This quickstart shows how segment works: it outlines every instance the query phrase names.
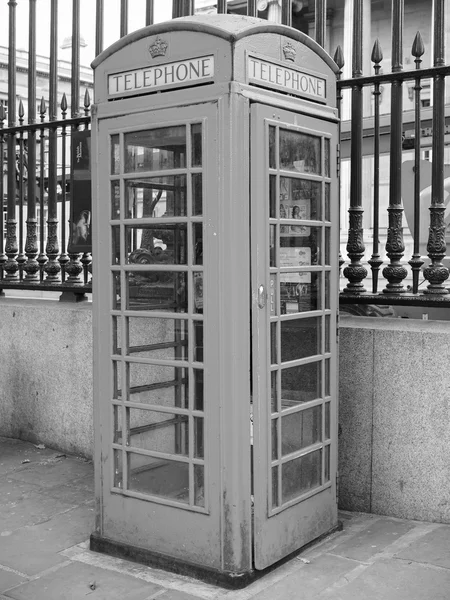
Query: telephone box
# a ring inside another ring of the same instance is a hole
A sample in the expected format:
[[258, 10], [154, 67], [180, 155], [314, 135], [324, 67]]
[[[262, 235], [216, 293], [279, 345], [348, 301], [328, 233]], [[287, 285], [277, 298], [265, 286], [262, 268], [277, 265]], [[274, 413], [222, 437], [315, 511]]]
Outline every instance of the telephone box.
[[125, 36], [96, 58], [93, 121], [94, 267], [96, 528], [91, 538], [91, 548], [175, 569], [240, 583], [336, 527], [337, 399], [338, 196], [337, 177], [338, 120], [335, 105], [335, 64], [323, 49], [305, 35], [289, 27], [242, 16], [210, 15], [182, 18], [151, 26]]

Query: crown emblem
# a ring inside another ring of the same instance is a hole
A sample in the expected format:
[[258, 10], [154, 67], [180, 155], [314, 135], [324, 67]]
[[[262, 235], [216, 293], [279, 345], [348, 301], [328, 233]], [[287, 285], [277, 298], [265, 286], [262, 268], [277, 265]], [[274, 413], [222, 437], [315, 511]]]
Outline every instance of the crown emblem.
[[150, 53], [152, 58], [154, 58], [158, 56], [165, 56], [168, 47], [168, 43], [163, 40], [158, 36], [153, 44], [149, 47], [149, 51]]
[[294, 47], [291, 43], [287, 43], [287, 44], [283, 46], [283, 51], [285, 59], [294, 62], [296, 57], [296, 51]]

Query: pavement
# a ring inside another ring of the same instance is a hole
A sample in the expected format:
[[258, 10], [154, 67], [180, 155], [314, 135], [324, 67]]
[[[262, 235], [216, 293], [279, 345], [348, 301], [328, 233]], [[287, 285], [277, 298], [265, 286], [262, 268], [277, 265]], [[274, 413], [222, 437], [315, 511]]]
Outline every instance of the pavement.
[[232, 591], [196, 580], [90, 551], [87, 543], [94, 524], [93, 467], [91, 462], [38, 445], [0, 437], [0, 600], [169, 600], [391, 600], [450, 600], [450, 525], [405, 520], [369, 514], [340, 512], [344, 530], [330, 535], [243, 589]]

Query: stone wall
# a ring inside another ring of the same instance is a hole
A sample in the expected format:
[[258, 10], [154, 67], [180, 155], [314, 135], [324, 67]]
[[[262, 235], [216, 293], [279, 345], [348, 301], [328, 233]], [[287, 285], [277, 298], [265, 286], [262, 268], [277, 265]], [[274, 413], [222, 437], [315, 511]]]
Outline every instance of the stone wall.
[[405, 518], [450, 523], [450, 323], [442, 321], [425, 321], [408, 319], [370, 318], [342, 316], [340, 332], [340, 378], [339, 495], [341, 508]]
[[41, 443], [60, 450], [88, 457], [92, 456], [93, 447], [92, 406], [93, 391], [92, 380], [92, 312], [90, 303], [71, 304], [50, 300], [41, 300], [1, 298], [0, 306], [0, 435]]

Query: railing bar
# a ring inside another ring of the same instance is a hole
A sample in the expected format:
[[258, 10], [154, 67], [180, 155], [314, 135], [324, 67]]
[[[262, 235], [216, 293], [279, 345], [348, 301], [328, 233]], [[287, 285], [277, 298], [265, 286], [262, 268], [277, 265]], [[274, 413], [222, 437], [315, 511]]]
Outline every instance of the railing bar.
[[217, 5], [217, 13], [220, 14], [227, 14], [227, 0], [218, 0]]
[[320, 46], [324, 47], [326, 38], [326, 0], [315, 0], [315, 40]]
[[69, 119], [65, 119], [51, 121], [51, 123], [42, 121], [31, 125], [19, 125], [12, 127], [4, 128], [4, 134], [16, 134], [22, 131], [33, 131], [47, 130], [52, 128], [56, 129], [59, 127], [72, 125], [76, 126], [83, 125], [89, 125], [91, 118], [83, 116], [80, 116]]
[[[19, 163], [18, 167], [19, 187], [19, 234], [18, 255], [16, 259], [19, 266], [19, 279], [22, 280], [23, 274], [23, 266], [26, 260], [26, 258], [23, 252], [24, 248], [23, 241], [23, 226], [24, 222], [23, 218], [24, 212], [24, 137], [22, 132], [19, 137]], [[22, 113], [19, 112], [19, 116], [23, 121], [23, 106], [21, 101], [20, 106]]]
[[[281, 23], [288, 26], [292, 26], [292, 0], [282, 0], [281, 13]], [[323, 2], [323, 0], [319, 0], [317, 1]]]
[[[39, 219], [39, 254], [37, 261], [40, 267], [40, 280], [42, 283], [44, 273], [43, 268], [47, 260], [47, 259], [44, 253], [44, 208], [45, 164], [45, 129], [42, 127], [40, 134], [40, 162], [39, 185], [40, 190], [39, 197], [40, 210]], [[42, 99], [40, 117], [43, 123], [45, 116], [45, 106], [44, 99]]]
[[[15, 218], [16, 206], [16, 138], [15, 134], [9, 134], [7, 138], [7, 208], [6, 239], [5, 252], [8, 258], [4, 266], [6, 273], [6, 278], [10, 280], [16, 280], [18, 267], [15, 257], [17, 253], [17, 244], [16, 227], [17, 223]], [[9, 33], [8, 56], [8, 123], [11, 127], [15, 125], [16, 121], [16, 10], [17, 2], [13, 0], [8, 1], [9, 9]]]
[[[0, 266], [1, 270], [0, 275], [3, 280], [3, 266], [6, 261], [6, 256], [4, 253], [4, 211], [3, 213], [4, 205], [4, 179], [2, 175], [0, 178]], [[1, 101], [0, 104], [0, 173], [3, 174], [4, 170], [4, 153], [5, 145], [3, 129], [5, 115], [5, 111], [3, 101]]]
[[247, 0], [247, 15], [251, 17], [257, 17], [257, 0]]
[[[407, 71], [400, 71], [393, 73], [386, 73], [376, 76], [365, 76], [357, 79], [351, 78], [338, 81], [337, 86], [338, 89], [344, 89], [351, 88], [355, 85], [361, 85], [365, 86], [374, 84], [378, 81], [380, 84], [387, 83], [391, 83], [394, 81], [402, 81], [415, 80], [417, 76], [416, 72], [412, 69]], [[450, 66], [439, 66], [435, 67], [430, 67], [425, 69], [421, 69], [421, 79], [431, 78], [438, 74], [445, 76], [450, 75]]]
[[[391, 84], [391, 111], [390, 160], [388, 223], [388, 232], [386, 246], [386, 253], [390, 260], [390, 264], [383, 269], [383, 275], [388, 281], [383, 293], [404, 293], [405, 289], [402, 283], [408, 274], [401, 262], [405, 248], [403, 239], [402, 218], [403, 213], [402, 200], [402, 183], [401, 179], [402, 157], [402, 139], [403, 87], [401, 81], [397, 80]], [[392, 73], [402, 72], [403, 60], [403, 36], [404, 0], [392, 0]]]
[[[95, 51], [97, 56], [102, 52], [103, 48], [104, 19], [104, 0], [96, 0], [96, 10], [95, 43]], [[153, 1], [149, 0], [147, 1]]]
[[[348, 279], [348, 283], [343, 293], [359, 294], [366, 291], [361, 281], [367, 276], [367, 271], [361, 262], [365, 249], [363, 238], [362, 178], [362, 152], [363, 130], [363, 90], [361, 85], [354, 85], [352, 89], [351, 124], [351, 170], [350, 193], [349, 226], [347, 250], [351, 263], [343, 270], [344, 276]], [[353, 16], [353, 45], [352, 68], [353, 77], [357, 79], [362, 75], [362, 62], [363, 0], [355, 0]]]
[[72, 26], [71, 71], [71, 117], [77, 117], [79, 113], [80, 83], [80, 0], [72, 0], [73, 2]]
[[[431, 294], [449, 294], [443, 283], [449, 278], [449, 269], [443, 266], [442, 261], [446, 253], [445, 232], [444, 176], [445, 106], [445, 79], [441, 74], [434, 76], [433, 89], [433, 128], [432, 151], [432, 181], [429, 236], [427, 246], [428, 256], [431, 262], [429, 266], [424, 271], [424, 275], [429, 283], [424, 293]], [[434, 65], [439, 66], [445, 61], [444, 35], [445, 29], [444, 0], [434, 0], [433, 4], [434, 20], [433, 18], [434, 28], [433, 36], [434, 44]]]
[[128, 34], [128, 0], [121, 0], [120, 5], [120, 36], [121, 38]]
[[152, 25], [154, 22], [154, 0], [146, 0], [146, 18], [145, 16], [146, 22], [146, 26]]
[[[67, 220], [66, 209], [67, 194], [66, 187], [67, 182], [66, 179], [66, 155], [67, 133], [67, 129], [64, 125], [61, 132], [61, 142], [62, 146], [61, 157], [61, 188], [62, 186], [61, 203], [61, 253], [59, 258], [59, 262], [61, 266], [61, 280], [63, 284], [66, 279], [65, 265], [70, 261], [67, 254], [66, 233], [66, 224]], [[63, 120], [65, 118], [67, 109], [67, 104], [65, 95], [64, 94], [61, 106]]]

